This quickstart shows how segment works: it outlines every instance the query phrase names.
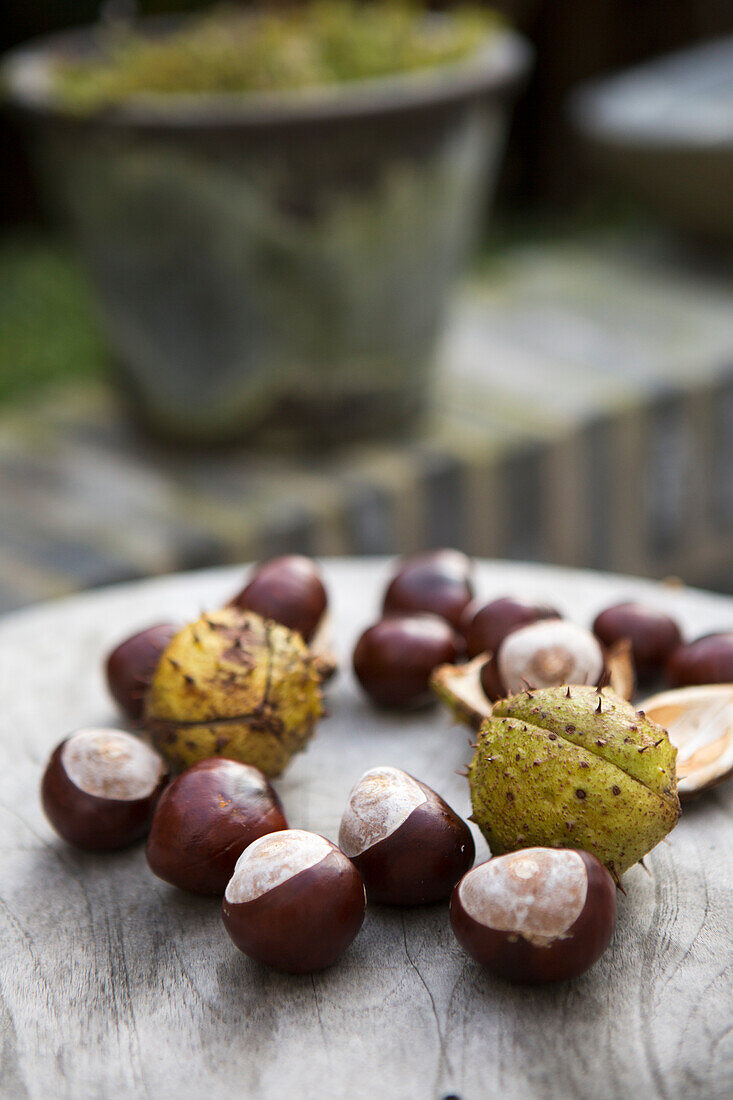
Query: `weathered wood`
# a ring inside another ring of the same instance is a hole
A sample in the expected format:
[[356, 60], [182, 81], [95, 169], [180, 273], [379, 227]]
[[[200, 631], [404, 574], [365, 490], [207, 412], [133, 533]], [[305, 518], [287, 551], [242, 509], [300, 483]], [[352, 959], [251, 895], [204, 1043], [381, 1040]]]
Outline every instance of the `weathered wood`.
[[[251, 963], [236, 952], [221, 928], [218, 904], [175, 892], [149, 874], [141, 848], [106, 857], [73, 852], [54, 837], [38, 806], [38, 781], [49, 750], [70, 728], [116, 721], [102, 682], [100, 657], [110, 642], [153, 619], [190, 616], [234, 591], [242, 570], [175, 577], [95, 593], [25, 612], [0, 622], [0, 997], [0, 1094], [4, 1097], [227, 1097], [409, 1100], [457, 1095], [463, 1100], [594, 1097], [722, 1098], [733, 1093], [733, 781], [686, 805], [680, 826], [648, 859], [649, 874], [636, 867], [626, 876], [615, 943], [596, 968], [577, 982], [544, 989], [513, 988], [489, 977], [465, 957], [453, 938], [444, 906], [410, 911], [370, 910], [362, 933], [337, 967], [313, 977], [287, 977]], [[335, 838], [347, 791], [364, 768], [381, 763], [401, 765], [438, 789], [461, 813], [469, 810], [465, 781], [454, 773], [470, 756], [466, 734], [435, 709], [397, 719], [372, 710], [356, 692], [347, 669], [332, 686], [329, 717], [314, 743], [277, 784], [292, 823]], [[611, 599], [639, 592], [674, 610], [691, 633], [733, 624], [733, 601], [701, 593], [654, 588], [646, 583], [553, 569], [487, 564], [481, 567], [480, 588], [487, 595], [519, 590], [546, 597], [582, 621]], [[328, 566], [339, 648], [347, 654], [354, 635], [376, 613], [386, 565], [346, 561]]]

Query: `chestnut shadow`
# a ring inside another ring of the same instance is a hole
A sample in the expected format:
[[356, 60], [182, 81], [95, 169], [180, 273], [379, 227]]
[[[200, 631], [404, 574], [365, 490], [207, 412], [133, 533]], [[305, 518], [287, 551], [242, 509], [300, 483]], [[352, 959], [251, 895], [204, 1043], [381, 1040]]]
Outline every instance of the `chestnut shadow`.
[[733, 777], [728, 777], [719, 783], [681, 801], [682, 812], [677, 828], [683, 828], [686, 821], [694, 820], [698, 821], [706, 814], [722, 813], [733, 818]]

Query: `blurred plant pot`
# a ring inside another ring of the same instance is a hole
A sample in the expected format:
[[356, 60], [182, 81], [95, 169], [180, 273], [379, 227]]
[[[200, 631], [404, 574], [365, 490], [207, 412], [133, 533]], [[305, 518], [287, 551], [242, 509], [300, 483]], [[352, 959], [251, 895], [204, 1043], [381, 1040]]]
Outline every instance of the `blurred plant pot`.
[[578, 88], [569, 99], [571, 118], [583, 139], [587, 155], [596, 168], [625, 185], [660, 216], [665, 217], [709, 245], [718, 245], [729, 255], [733, 233], [733, 35], [670, 54]]
[[68, 221], [92, 275], [118, 376], [144, 422], [167, 437], [203, 442], [251, 439], [264, 434], [321, 440], [397, 431], [421, 412], [427, 401], [434, 350], [449, 292], [476, 236], [486, 198], [497, 172], [511, 99], [529, 64], [529, 50], [516, 34], [496, 31], [472, 60], [423, 72], [299, 94], [158, 98], [152, 96], [89, 116], [70, 113], [55, 98], [49, 82], [49, 59], [93, 49], [94, 31], [86, 29], [38, 40], [9, 54], [3, 68], [11, 102], [24, 116], [50, 198]]

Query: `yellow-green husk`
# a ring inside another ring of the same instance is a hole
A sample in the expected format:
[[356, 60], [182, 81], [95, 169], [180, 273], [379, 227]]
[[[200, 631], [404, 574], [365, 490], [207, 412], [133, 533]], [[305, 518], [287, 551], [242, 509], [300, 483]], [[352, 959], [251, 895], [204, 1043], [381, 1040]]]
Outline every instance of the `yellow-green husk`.
[[469, 774], [474, 821], [479, 825], [494, 855], [532, 846], [581, 848], [593, 853], [618, 877], [659, 843], [675, 825], [680, 814], [675, 767], [676, 752], [665, 731], [607, 689], [575, 686], [523, 692], [493, 705], [491, 716], [482, 724]]
[[269, 776], [279, 775], [295, 753], [305, 748], [323, 711], [321, 688], [322, 666], [297, 633], [256, 614], [229, 607], [203, 616], [180, 631], [163, 653], [146, 697], [144, 720], [156, 746], [177, 770], [211, 756], [222, 756], [256, 766]]

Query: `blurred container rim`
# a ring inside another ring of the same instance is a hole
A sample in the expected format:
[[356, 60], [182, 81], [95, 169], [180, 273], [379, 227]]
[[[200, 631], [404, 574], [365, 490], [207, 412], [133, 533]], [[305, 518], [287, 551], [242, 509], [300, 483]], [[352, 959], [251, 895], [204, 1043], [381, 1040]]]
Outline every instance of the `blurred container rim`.
[[[140, 95], [121, 104], [85, 114], [72, 110], [56, 98], [50, 79], [49, 58], [88, 54], [93, 47], [94, 27], [88, 26], [37, 38], [8, 52], [0, 62], [5, 95], [11, 105], [24, 113], [80, 126], [142, 130], [158, 132], [225, 126], [258, 129], [274, 125], [303, 122], [345, 120], [471, 100], [485, 96], [510, 97], [528, 72], [533, 52], [523, 36], [500, 26], [487, 32], [486, 43], [464, 60], [414, 72], [303, 89], [257, 93]], [[161, 25], [161, 19], [143, 20], [142, 27]]]
[[[616, 74], [582, 84], [569, 96], [569, 111], [572, 122], [582, 135], [595, 143], [652, 149], [689, 151], [733, 147], [733, 35], [673, 53]], [[731, 92], [727, 98], [715, 94], [722, 82], [731, 86]]]
[[[251, 440], [254, 432], [286, 442], [392, 435], [415, 423], [426, 407], [435, 347], [447, 297], [468, 251], [488, 184], [494, 184], [512, 99], [531, 65], [531, 52], [520, 35], [499, 27], [464, 61], [412, 73], [293, 92], [230, 95], [151, 96], [82, 115], [57, 100], [50, 77], [54, 57], [95, 50], [94, 26], [40, 39], [12, 51], [3, 64], [10, 101], [37, 140], [38, 163], [55, 203], [72, 228], [94, 279], [120, 380], [139, 417], [158, 435], [197, 443]], [[280, 312], [283, 301], [290, 312], [285, 325]], [[160, 272], [165, 271], [165, 294], [160, 292]]]

